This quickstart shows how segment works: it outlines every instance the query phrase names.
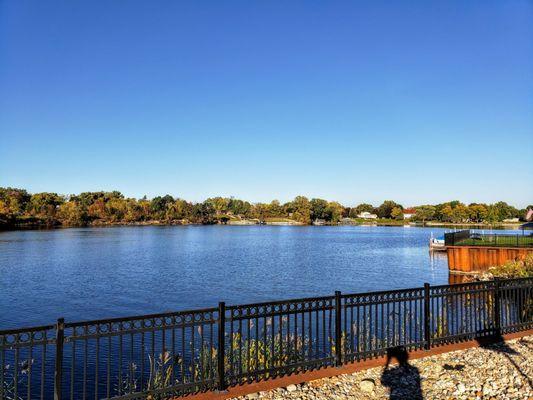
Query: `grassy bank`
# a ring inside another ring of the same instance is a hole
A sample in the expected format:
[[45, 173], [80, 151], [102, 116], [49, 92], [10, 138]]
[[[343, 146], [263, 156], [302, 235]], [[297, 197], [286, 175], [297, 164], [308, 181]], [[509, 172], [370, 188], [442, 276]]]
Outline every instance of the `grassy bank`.
[[462, 246], [472, 246], [495, 247], [533, 247], [533, 235], [516, 235], [512, 236], [500, 235], [491, 235], [487, 236], [482, 236], [478, 238], [471, 238], [463, 240], [455, 244]]

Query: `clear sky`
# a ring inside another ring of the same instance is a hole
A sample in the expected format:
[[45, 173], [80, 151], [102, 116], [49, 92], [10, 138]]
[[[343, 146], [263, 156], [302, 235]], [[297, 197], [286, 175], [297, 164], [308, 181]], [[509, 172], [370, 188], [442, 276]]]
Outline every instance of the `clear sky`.
[[394, 199], [406, 206], [457, 199], [467, 202], [504, 200], [521, 207], [533, 202], [533, 3], [529, 1], [312, 1], [108, 1], [0, 0], [0, 186], [24, 187], [32, 192], [51, 191], [67, 194], [91, 190], [119, 190], [128, 196], [169, 194], [196, 201], [215, 195], [235, 196], [253, 201], [288, 200], [298, 194], [342, 201], [345, 205]]

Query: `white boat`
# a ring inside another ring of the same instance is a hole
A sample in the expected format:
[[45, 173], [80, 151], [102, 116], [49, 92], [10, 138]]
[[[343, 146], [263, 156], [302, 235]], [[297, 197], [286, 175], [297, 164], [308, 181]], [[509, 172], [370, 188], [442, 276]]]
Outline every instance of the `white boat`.
[[445, 241], [443, 237], [437, 238], [435, 238], [432, 236], [429, 241], [429, 247], [430, 251], [446, 251]]

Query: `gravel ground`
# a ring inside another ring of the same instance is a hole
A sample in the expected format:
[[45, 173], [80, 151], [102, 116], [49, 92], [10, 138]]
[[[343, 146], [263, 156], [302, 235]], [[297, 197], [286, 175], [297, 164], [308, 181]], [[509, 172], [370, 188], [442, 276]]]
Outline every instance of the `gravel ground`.
[[299, 385], [292, 385], [266, 392], [254, 393], [238, 399], [249, 399], [272, 400], [281, 399], [308, 400], [323, 399], [352, 399], [356, 400], [379, 399], [426, 399], [430, 400], [435, 399], [489, 399], [493, 400], [522, 399], [533, 400], [533, 335], [523, 338], [481, 348], [474, 348], [437, 355], [407, 362], [403, 366], [391, 365], [387, 368], [382, 367], [370, 369], [352, 374], [316, 380]]

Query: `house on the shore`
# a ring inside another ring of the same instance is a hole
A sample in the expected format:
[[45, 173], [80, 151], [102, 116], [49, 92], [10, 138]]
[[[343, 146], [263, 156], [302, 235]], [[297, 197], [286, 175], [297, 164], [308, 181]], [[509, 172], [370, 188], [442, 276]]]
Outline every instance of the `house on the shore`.
[[376, 219], [379, 217], [375, 214], [373, 214], [369, 212], [365, 211], [363, 211], [357, 215], [358, 218], [367, 219]]
[[312, 223], [314, 225], [318, 226], [322, 226], [326, 224], [326, 221], [323, 219], [317, 219], [319, 218], [315, 219]]
[[513, 218], [507, 218], [502, 221], [505, 223], [515, 223], [519, 222], [519, 218], [515, 217]]
[[403, 213], [404, 219], [408, 219], [412, 218], [415, 214], [416, 213], [416, 209], [414, 208], [407, 208], [403, 210]]

